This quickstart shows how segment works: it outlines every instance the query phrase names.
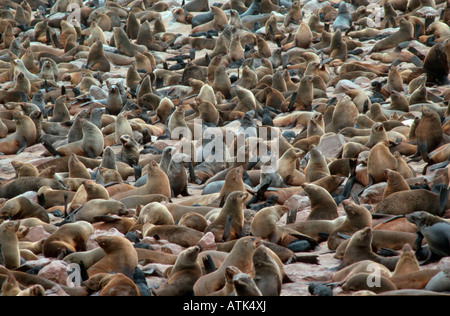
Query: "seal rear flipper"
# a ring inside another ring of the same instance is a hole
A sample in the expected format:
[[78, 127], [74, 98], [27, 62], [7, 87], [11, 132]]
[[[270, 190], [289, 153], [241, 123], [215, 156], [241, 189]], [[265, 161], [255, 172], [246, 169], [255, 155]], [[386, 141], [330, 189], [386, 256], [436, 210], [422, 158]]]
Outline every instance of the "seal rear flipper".
[[287, 224], [294, 223], [296, 222], [297, 210], [297, 209], [293, 208], [295, 209], [291, 209], [287, 212], [286, 223]]
[[329, 238], [330, 233], [318, 232], [318, 236], [326, 240]]
[[132, 166], [134, 170], [135, 181], [137, 181], [140, 177], [141, 179], [142, 173], [142, 166], [140, 165], [134, 165]]
[[287, 112], [291, 112], [294, 108], [295, 103], [297, 96], [297, 91], [294, 91], [291, 96], [290, 102], [288, 107], [286, 111]]
[[427, 265], [427, 264], [436, 262], [437, 261], [441, 258], [442, 258], [441, 256], [437, 255], [432, 251], [429, 249], [428, 253], [428, 257], [424, 260], [426, 261], [419, 262], [419, 266]]
[[195, 174], [195, 170], [192, 162], [190, 162], [188, 163], [189, 175], [189, 182], [192, 183], [197, 183], [197, 178]]
[[343, 234], [339, 232], [337, 234], [339, 237], [344, 239], [345, 240], [352, 238], [351, 237], [351, 236]]
[[83, 261], [81, 260], [79, 264], [80, 270], [80, 274], [82, 282], [83, 281], [85, 281], [89, 279], [89, 275], [87, 271], [86, 267]]
[[429, 169], [431, 171], [438, 169], [444, 168], [449, 164], [450, 160], [448, 159], [440, 163], [436, 163], [432, 165]]
[[191, 196], [188, 191], [188, 187], [186, 185], [181, 192], [181, 194], [183, 197], [187, 196]]
[[318, 261], [319, 255], [315, 254], [296, 254], [295, 256], [296, 262], [299, 262], [313, 264], [319, 264], [319, 259]]
[[317, 247], [319, 246], [318, 242], [314, 239], [306, 235], [299, 233], [290, 232], [289, 235], [294, 237], [298, 239], [299, 240], [304, 240], [309, 242], [311, 246], [312, 251], [313, 250]]
[[397, 256], [400, 254], [396, 251], [391, 249], [385, 248], [381, 248], [375, 253], [377, 254], [384, 257], [390, 257]]

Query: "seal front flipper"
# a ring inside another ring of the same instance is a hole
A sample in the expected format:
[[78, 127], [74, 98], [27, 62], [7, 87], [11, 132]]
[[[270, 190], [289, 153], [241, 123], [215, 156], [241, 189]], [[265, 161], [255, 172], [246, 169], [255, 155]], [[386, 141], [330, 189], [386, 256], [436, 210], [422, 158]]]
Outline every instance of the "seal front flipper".
[[448, 201], [448, 196], [449, 190], [448, 186], [444, 186], [441, 186], [439, 193], [439, 216], [443, 216], [447, 208], [446, 206]]
[[134, 165], [132, 166], [134, 170], [135, 180], [136, 182], [140, 177], [141, 179], [142, 173], [142, 166], [140, 165]]
[[43, 146], [54, 156], [56, 157], [60, 157], [60, 154], [59, 154], [51, 143], [44, 139], [42, 142]]
[[27, 143], [25, 138], [23, 137], [22, 137], [19, 142], [18, 146], [19, 146], [17, 151], [16, 153], [17, 155], [21, 153], [23, 150], [27, 148]]
[[226, 241], [229, 237], [231, 232], [231, 227], [232, 217], [228, 215], [227, 216], [226, 220], [223, 234], [222, 241]]
[[205, 256], [202, 259], [206, 272], [206, 274], [208, 274], [217, 270], [217, 269], [211, 256], [209, 254]]

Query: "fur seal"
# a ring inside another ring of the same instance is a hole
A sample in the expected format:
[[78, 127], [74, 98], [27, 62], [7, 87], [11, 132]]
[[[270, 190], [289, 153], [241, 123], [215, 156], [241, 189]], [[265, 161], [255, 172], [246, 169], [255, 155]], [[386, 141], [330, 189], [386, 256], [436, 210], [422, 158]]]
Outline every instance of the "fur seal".
[[17, 235], [20, 225], [20, 221], [4, 221], [0, 226], [0, 236], [1, 256], [0, 258], [4, 266], [9, 269], [17, 269], [20, 265], [20, 256], [19, 243]]
[[[428, 256], [425, 261], [421, 262], [422, 265], [435, 261], [443, 257], [449, 256], [450, 250], [448, 241], [450, 237], [450, 223], [447, 221], [439, 217], [423, 211], [418, 211], [406, 215], [407, 220], [415, 224], [419, 230], [418, 239], [419, 240], [426, 238], [428, 245]], [[420, 241], [415, 243], [420, 245]]]
[[87, 271], [89, 278], [99, 273], [121, 273], [133, 280], [134, 269], [138, 266], [138, 255], [132, 243], [127, 239], [121, 236], [100, 236], [95, 239], [99, 245], [105, 252], [106, 256], [90, 267]]
[[87, 280], [82, 283], [87, 288], [92, 291], [98, 291], [98, 296], [125, 296], [123, 297], [132, 296], [140, 296], [139, 290], [136, 284], [128, 277], [121, 273], [113, 273], [98, 273], [94, 275]]
[[145, 185], [141, 187], [125, 192], [116, 194], [112, 196], [113, 199], [118, 200], [128, 197], [136, 195], [161, 194], [165, 196], [169, 199], [171, 199], [171, 193], [170, 182], [167, 174], [163, 172], [155, 161], [151, 160], [149, 164], [148, 163], [147, 181]]
[[160, 238], [187, 248], [193, 246], [197, 245], [200, 239], [204, 236], [203, 232], [200, 232], [194, 229], [188, 227], [176, 225], [156, 225], [149, 223], [143, 225], [142, 231], [143, 237], [151, 236], [157, 236]]
[[50, 223], [50, 219], [49, 215], [44, 208], [40, 205], [33, 202], [25, 196], [18, 196], [13, 198], [9, 199], [1, 205], [0, 212], [0, 217], [5, 218], [10, 218], [14, 220], [19, 219], [23, 219], [33, 217], [37, 218], [41, 220], [46, 223]]
[[311, 211], [308, 216], [306, 220], [335, 220], [338, 216], [336, 203], [329, 192], [324, 188], [313, 183], [309, 183], [302, 186], [308, 196], [310, 203], [311, 207]]
[[15, 132], [0, 141], [0, 152], [6, 155], [10, 155], [17, 154], [21, 153], [25, 148], [34, 144], [36, 140], [36, 128], [34, 123], [31, 118], [19, 112], [13, 112], [13, 119], [16, 124]]
[[79, 156], [82, 156], [90, 158], [96, 158], [102, 154], [104, 147], [104, 141], [103, 134], [97, 126], [86, 120], [85, 119], [82, 126], [83, 135], [83, 139], [71, 143], [54, 148], [48, 144], [43, 143], [49, 151], [54, 155], [61, 156], [69, 156], [73, 153]]
[[377, 52], [385, 50], [391, 48], [395, 47], [399, 44], [413, 39], [414, 37], [414, 28], [411, 22], [407, 21], [405, 18], [401, 18], [399, 22], [399, 30], [393, 33], [386, 38], [376, 43], [372, 48], [372, 52]]
[[342, 267], [348, 266], [356, 262], [363, 260], [371, 260], [382, 264], [387, 267], [390, 271], [394, 271], [397, 263], [399, 259], [399, 256], [395, 257], [383, 257], [376, 254], [372, 251], [372, 239], [373, 237], [372, 230], [369, 226], [364, 228], [354, 233], [349, 242], [345, 251], [344, 256], [342, 262]]
[[386, 169], [385, 172], [387, 175], [387, 185], [383, 193], [382, 199], [384, 199], [391, 194], [397, 192], [401, 191], [410, 190], [410, 188], [408, 184], [401, 174], [396, 171], [388, 169]]
[[368, 172], [369, 176], [373, 179], [373, 183], [385, 182], [387, 179], [384, 169], [390, 169], [397, 170], [397, 161], [394, 155], [390, 152], [387, 141], [381, 141], [371, 148], [368, 158], [367, 162]]
[[225, 259], [218, 269], [208, 274], [201, 276], [194, 285], [194, 292], [195, 296], [205, 296], [221, 289], [225, 284], [225, 271], [227, 267], [234, 266], [244, 273], [251, 273], [253, 269], [253, 260], [252, 260], [254, 252], [260, 243], [260, 239], [255, 237], [243, 237], [237, 240], [232, 250]]
[[146, 223], [151, 223], [155, 225], [175, 225], [174, 220], [172, 215], [169, 211], [166, 206], [160, 203], [156, 202], [151, 202], [143, 207], [137, 214], [138, 218], [137, 223], [142, 225]]
[[339, 29], [344, 32], [348, 30], [351, 26], [352, 19], [349, 10], [348, 10], [346, 2], [341, 2], [339, 6], [336, 18], [333, 23], [332, 26], [335, 32], [338, 28]]
[[94, 229], [90, 223], [84, 221], [80, 221], [75, 223], [67, 223], [62, 226], [46, 239], [42, 247], [42, 253], [47, 257], [62, 258], [69, 254], [79, 251], [86, 251], [86, 243], [89, 237], [94, 233]]
[[306, 181], [310, 183], [320, 179], [320, 178], [331, 175], [330, 174], [326, 160], [326, 159], [320, 151], [315, 145], [311, 145], [309, 152], [309, 158], [307, 166], [305, 167], [305, 171]]
[[156, 290], [153, 291], [156, 296], [179, 296], [192, 295], [195, 282], [201, 277], [202, 273], [200, 265], [197, 260], [200, 250], [199, 246], [193, 246], [181, 252], [178, 257], [167, 278], [167, 283]]
[[328, 238], [327, 245], [330, 250], [334, 250], [345, 240], [338, 235], [341, 234], [352, 236], [351, 235], [365, 227], [372, 227], [372, 217], [370, 212], [364, 207], [347, 201], [343, 201], [344, 210], [346, 215], [344, 222], [331, 232]]
[[112, 215], [117, 215], [119, 216], [128, 215], [128, 210], [121, 202], [113, 200], [93, 199], [88, 201], [80, 207], [73, 216], [74, 221], [85, 221], [91, 223], [97, 222], [96, 218], [97, 216]]
[[[417, 189], [415, 190], [402, 191], [393, 193], [376, 205], [373, 210], [374, 213], [397, 215], [404, 215], [418, 211], [424, 211], [435, 215], [439, 215], [440, 203], [440, 195], [425, 189]], [[448, 208], [448, 205], [444, 206]]]
[[244, 204], [250, 194], [240, 191], [235, 191], [230, 193], [226, 199], [225, 203], [218, 216], [210, 225], [206, 228], [205, 233], [210, 231], [214, 234], [216, 242], [221, 241], [224, 236], [224, 231], [226, 226], [227, 218], [231, 218], [231, 228], [228, 237], [225, 241], [235, 239], [243, 236], [244, 216], [243, 207], [244, 209]]

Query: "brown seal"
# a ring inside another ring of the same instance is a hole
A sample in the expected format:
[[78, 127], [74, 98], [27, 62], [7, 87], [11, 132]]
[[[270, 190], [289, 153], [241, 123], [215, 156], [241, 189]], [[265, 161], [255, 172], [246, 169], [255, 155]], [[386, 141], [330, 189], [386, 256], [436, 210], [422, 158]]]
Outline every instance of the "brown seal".
[[277, 224], [283, 214], [285, 214], [288, 210], [287, 206], [276, 205], [278, 206], [266, 207], [258, 211], [255, 215], [251, 222], [250, 232], [253, 236], [260, 237], [268, 240], [277, 244], [279, 240], [282, 233]]
[[311, 210], [306, 220], [335, 220], [338, 216], [336, 203], [331, 195], [327, 190], [320, 186], [312, 183], [309, 183], [302, 186], [305, 191], [306, 192], [310, 202]]
[[[415, 190], [402, 191], [391, 194], [375, 206], [372, 213], [390, 214], [393, 215], [405, 215], [417, 211], [425, 211], [438, 216], [439, 210], [439, 195], [431, 191], [423, 189], [417, 189]], [[446, 208], [448, 208], [449, 203], [447, 203]]]
[[83, 137], [82, 139], [68, 144], [57, 147], [52, 150], [47, 148], [54, 155], [65, 156], [69, 156], [73, 153], [79, 156], [82, 156], [90, 158], [96, 158], [102, 154], [104, 147], [104, 141], [103, 134], [97, 126], [86, 120], [84, 120], [82, 125]]
[[14, 275], [10, 273], [7, 278], [4, 282], [1, 288], [2, 296], [45, 296], [45, 289], [40, 285], [39, 284], [33, 285], [23, 290], [17, 281], [14, 277]]
[[94, 233], [94, 229], [90, 223], [84, 221], [80, 221], [75, 223], [68, 223], [63, 225], [44, 241], [42, 252], [45, 257], [53, 257], [55, 258], [64, 257], [69, 254], [74, 252], [86, 250], [86, 243], [89, 237]]
[[2, 254], [2, 263], [6, 268], [11, 269], [17, 269], [20, 265], [20, 257], [19, 242], [17, 234], [20, 226], [20, 221], [4, 221], [0, 226], [0, 243]]
[[391, 169], [396, 170], [397, 166], [397, 161], [393, 154], [390, 152], [387, 141], [381, 141], [371, 148], [367, 161], [368, 173], [372, 179], [374, 183], [385, 182], [387, 179], [384, 169]]
[[74, 178], [80, 178], [91, 179], [91, 176], [87, 169], [84, 165], [78, 158], [76, 154], [72, 153], [70, 156], [68, 163], [69, 173], [69, 177]]
[[152, 292], [157, 296], [179, 296], [192, 295], [195, 282], [201, 277], [202, 273], [201, 267], [197, 260], [200, 250], [199, 246], [193, 246], [181, 252], [178, 257], [167, 278], [167, 283]]
[[156, 225], [149, 223], [145, 223], [142, 228], [142, 233], [143, 237], [154, 237], [166, 240], [173, 243], [177, 244], [183, 247], [189, 247], [197, 245], [200, 240], [204, 235], [204, 233], [188, 227], [175, 225]]
[[94, 71], [109, 72], [111, 68], [110, 62], [106, 56], [105, 55], [103, 48], [103, 44], [100, 40], [96, 40], [92, 45], [89, 50], [89, 51], [86, 64], [88, 69], [90, 69]]
[[1, 218], [22, 219], [33, 217], [37, 218], [43, 221], [43, 222], [50, 223], [50, 218], [48, 214], [44, 208], [40, 205], [33, 202], [25, 196], [19, 196], [9, 199], [1, 205], [0, 212], [0, 216]]
[[297, 168], [298, 160], [305, 154], [302, 150], [295, 148], [289, 148], [278, 160], [278, 168], [277, 170], [282, 179], [285, 179], [289, 177], [289, 182], [293, 185], [299, 181], [302, 183], [305, 181], [304, 177], [301, 173]]
[[126, 207], [120, 202], [115, 200], [93, 199], [88, 201], [80, 207], [72, 218], [76, 221], [84, 221], [92, 223], [96, 222], [96, 216], [113, 215], [117, 215], [119, 216], [128, 215], [128, 211]]
[[285, 273], [283, 264], [278, 256], [274, 252], [264, 245], [260, 245], [255, 251], [253, 255], [253, 263], [255, 272], [254, 279], [256, 284], [262, 295], [267, 296], [279, 296], [281, 292], [281, 287], [284, 282], [292, 282]]
[[103, 215], [101, 216], [96, 216], [95, 219], [97, 222], [92, 225], [97, 230], [102, 230], [107, 231], [113, 228], [120, 232], [120, 233], [125, 234], [129, 232], [133, 228], [137, 221], [133, 218], [127, 217], [120, 217], [112, 215]]
[[376, 268], [379, 273], [379, 275], [386, 278], [390, 278], [392, 274], [386, 267], [379, 263], [375, 262], [371, 260], [363, 260], [354, 263], [348, 266], [333, 274], [332, 279], [333, 282], [337, 282], [341, 283], [346, 281], [351, 277], [361, 272], [373, 272]]
[[213, 20], [203, 24], [197, 26], [192, 29], [191, 33], [202, 32], [206, 32], [212, 29], [216, 30], [217, 31], [222, 31], [224, 27], [224, 25], [228, 24], [228, 19], [226, 13], [221, 8], [213, 6], [212, 7], [211, 5], [210, 10], [214, 15], [214, 16]]
[[244, 216], [244, 204], [250, 194], [240, 191], [234, 191], [228, 195], [224, 205], [216, 219], [206, 228], [205, 233], [210, 231], [214, 234], [216, 242], [221, 241], [224, 236], [224, 231], [226, 226], [227, 218], [228, 216], [231, 220], [230, 231], [228, 237], [224, 240], [229, 240], [238, 238], [243, 236]]
[[342, 286], [343, 291], [362, 291], [367, 290], [376, 293], [380, 293], [397, 290], [397, 288], [393, 282], [387, 278], [383, 276], [377, 277], [377, 282], [373, 281], [373, 275], [369, 272], [361, 272], [351, 276]]
[[441, 270], [437, 269], [421, 269], [418, 261], [416, 257], [414, 252], [409, 244], [405, 244], [400, 255], [400, 258], [392, 275], [390, 279], [396, 286], [399, 289], [424, 289], [428, 282]]
[[252, 260], [254, 252], [260, 243], [260, 238], [253, 237], [247, 236], [249, 237], [243, 237], [237, 240], [232, 250], [225, 259], [218, 269], [199, 278], [194, 285], [194, 292], [195, 296], [205, 296], [219, 290], [225, 286], [225, 271], [227, 267], [234, 266], [244, 273], [251, 273], [253, 269], [253, 260]]
[[334, 250], [345, 240], [338, 234], [342, 234], [350, 236], [356, 232], [366, 227], [372, 227], [372, 216], [370, 212], [364, 207], [347, 201], [343, 201], [344, 209], [346, 213], [346, 219], [341, 225], [331, 232], [328, 238], [327, 245], [330, 250]]
[[408, 184], [401, 174], [396, 171], [388, 169], [386, 169], [385, 172], [387, 176], [387, 184], [385, 189], [383, 193], [382, 199], [384, 199], [391, 194], [396, 192], [410, 190], [410, 188]]
[[122, 203], [129, 209], [134, 209], [139, 205], [146, 205], [153, 202], [158, 202], [162, 203], [170, 201], [167, 197], [161, 194], [149, 194], [147, 195], [138, 195], [126, 197], [119, 200]]
[[118, 27], [114, 27], [113, 30], [113, 35], [115, 47], [119, 50], [120, 53], [130, 57], [134, 57], [134, 51], [138, 51], [142, 53], [147, 50], [147, 47], [143, 45], [136, 44], [131, 41], [130, 40], [127, 35], [123, 29]]
[[35, 177], [39, 176], [39, 172], [37, 168], [33, 165], [29, 163], [17, 161], [12, 161], [11, 164], [13, 167], [16, 173], [16, 177], [18, 178], [23, 177]]
[[391, 48], [396, 47], [400, 43], [413, 39], [414, 35], [414, 28], [411, 22], [407, 21], [405, 18], [401, 18], [399, 22], [400, 26], [399, 30], [393, 33], [386, 38], [376, 43], [372, 48], [372, 52], [377, 52], [385, 50]]
[[138, 216], [137, 223], [142, 225], [146, 223], [151, 223], [155, 225], [174, 225], [174, 220], [172, 215], [169, 211], [166, 206], [160, 203], [156, 202], [151, 202], [143, 207], [143, 208], [139, 210], [139, 207], [136, 211], [136, 216]]
[[129, 191], [121, 193], [116, 194], [112, 196], [113, 199], [118, 200], [128, 197], [136, 195], [161, 194], [165, 196], [169, 199], [171, 198], [171, 193], [170, 182], [166, 173], [163, 172], [155, 161], [151, 160], [149, 164], [148, 163], [147, 181], [145, 185]]
[[327, 162], [325, 157], [315, 145], [312, 145], [309, 152], [310, 157], [309, 158], [307, 166], [305, 167], [305, 171], [306, 181], [310, 183], [320, 179], [321, 178], [330, 175]]
[[[220, 192], [219, 196], [217, 200], [220, 201], [220, 207], [225, 202], [230, 194], [235, 191], [239, 191], [246, 192], [245, 185], [243, 181], [243, 174], [244, 170], [243, 166], [239, 166], [231, 169], [228, 171], [225, 177], [225, 181]], [[214, 202], [211, 206], [215, 206]]]
[[65, 196], [67, 196], [67, 202], [71, 202], [76, 192], [64, 190], [54, 190], [47, 186], [42, 186], [37, 193], [38, 197], [39, 204], [43, 206], [46, 209], [56, 206], [64, 205], [65, 201]]
[[349, 97], [345, 97], [340, 99], [336, 105], [332, 114], [332, 118], [330, 123], [325, 125], [325, 133], [331, 132], [335, 132], [336, 133], [340, 130], [346, 127], [352, 127], [355, 125], [357, 116], [360, 114], [357, 107]]
[[97, 296], [140, 296], [139, 290], [136, 284], [128, 277], [121, 273], [117, 273], [113, 274], [109, 273], [97, 273], [91, 277], [87, 280], [83, 282], [83, 285], [90, 290], [98, 292]]
[[7, 155], [19, 154], [24, 149], [34, 144], [36, 139], [36, 128], [34, 123], [31, 118], [19, 112], [13, 112], [13, 119], [16, 123], [15, 132], [9, 135], [5, 138], [0, 141], [0, 153]]
[[435, 112], [425, 107], [422, 107], [422, 115], [414, 131], [414, 136], [416, 137], [419, 147], [422, 143], [425, 147], [428, 154], [439, 146], [443, 140], [444, 134], [441, 123], [439, 115]]
[[132, 243], [124, 237], [120, 236], [100, 236], [95, 239], [99, 245], [105, 252], [106, 256], [90, 267], [87, 271], [89, 278], [99, 273], [109, 273], [113, 272], [118, 273], [122, 273], [129, 278], [133, 280], [133, 274], [135, 269], [138, 265], [138, 255]]
[[193, 212], [188, 212], [181, 217], [178, 223], [178, 225], [188, 227], [197, 230], [201, 232], [204, 232], [208, 225], [208, 223], [204, 216], [200, 214]]
[[373, 237], [372, 230], [370, 227], [366, 227], [353, 234], [345, 250], [344, 256], [341, 264], [343, 267], [348, 266], [356, 262], [363, 260], [371, 260], [382, 264], [387, 267], [390, 271], [394, 271], [397, 263], [399, 259], [399, 256], [393, 257], [383, 257], [378, 255], [372, 251], [372, 239]]

